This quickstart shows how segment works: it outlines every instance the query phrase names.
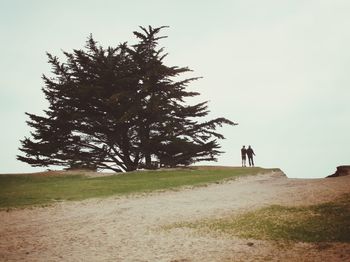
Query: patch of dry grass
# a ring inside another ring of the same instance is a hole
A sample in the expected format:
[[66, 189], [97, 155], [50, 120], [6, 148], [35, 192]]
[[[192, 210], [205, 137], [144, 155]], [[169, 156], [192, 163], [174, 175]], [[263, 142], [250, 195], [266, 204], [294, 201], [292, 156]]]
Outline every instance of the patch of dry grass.
[[303, 242], [350, 242], [350, 194], [342, 197], [335, 201], [317, 205], [298, 207], [290, 207], [275, 205], [239, 215], [234, 215], [219, 219], [210, 220], [204, 220], [191, 223], [181, 223], [169, 226], [168, 229], [172, 227], [187, 227], [200, 230], [201, 232], [212, 233], [218, 233], [250, 239], [275, 240], [281, 240]]

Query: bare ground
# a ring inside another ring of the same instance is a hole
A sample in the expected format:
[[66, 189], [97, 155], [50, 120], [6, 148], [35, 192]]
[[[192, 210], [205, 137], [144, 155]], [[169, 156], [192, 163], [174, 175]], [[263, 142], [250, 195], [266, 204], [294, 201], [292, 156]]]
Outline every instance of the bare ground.
[[346, 243], [311, 244], [307, 243], [282, 244], [266, 241], [228, 238], [224, 236], [203, 235], [186, 228], [177, 228], [166, 231], [160, 227], [177, 222], [197, 220], [203, 218], [220, 217], [228, 213], [246, 211], [273, 204], [295, 205], [314, 204], [329, 201], [345, 193], [350, 193], [350, 176], [326, 179], [289, 179], [276, 172], [269, 174], [247, 177], [221, 184], [215, 184], [204, 187], [125, 197], [89, 200], [78, 202], [62, 202], [48, 207], [6, 211], [0, 211], [0, 261], [150, 261], [180, 262], [199, 261], [204, 262], [221, 261], [350, 261], [350, 244]]

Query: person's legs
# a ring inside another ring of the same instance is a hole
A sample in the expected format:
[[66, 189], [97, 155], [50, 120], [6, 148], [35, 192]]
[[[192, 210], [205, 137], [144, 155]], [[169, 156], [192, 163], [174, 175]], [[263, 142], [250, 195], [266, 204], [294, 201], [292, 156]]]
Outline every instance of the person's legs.
[[242, 167], [245, 167], [246, 165], [246, 158], [242, 158]]
[[253, 165], [252, 164], [252, 158], [250, 157], [248, 157], [249, 166]]

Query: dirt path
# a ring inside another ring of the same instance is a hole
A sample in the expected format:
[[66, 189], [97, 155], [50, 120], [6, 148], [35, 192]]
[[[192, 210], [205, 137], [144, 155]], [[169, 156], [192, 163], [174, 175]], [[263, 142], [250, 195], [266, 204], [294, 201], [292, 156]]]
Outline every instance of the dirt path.
[[[0, 212], [0, 261], [157, 261], [176, 262], [199, 261], [203, 262], [222, 261], [350, 261], [350, 244], [334, 244], [319, 246], [302, 243], [294, 244], [285, 248], [266, 241], [249, 240], [199, 235], [188, 229], [161, 230], [160, 226], [182, 221], [187, 221], [210, 217], [218, 217], [230, 212], [241, 212], [272, 204], [281, 204], [292, 205], [320, 203], [335, 198], [341, 194], [350, 192], [350, 176], [328, 179], [304, 180], [288, 179], [276, 173], [248, 177], [222, 184], [216, 184], [204, 187], [165, 192], [139, 196], [60, 203], [50, 207]], [[250, 241], [254, 245], [246, 245]]]

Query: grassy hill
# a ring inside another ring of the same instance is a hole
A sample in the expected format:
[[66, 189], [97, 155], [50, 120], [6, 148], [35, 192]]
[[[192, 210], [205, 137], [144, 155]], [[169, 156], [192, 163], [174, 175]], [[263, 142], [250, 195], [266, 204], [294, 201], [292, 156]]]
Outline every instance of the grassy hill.
[[255, 175], [261, 173], [271, 172], [276, 169], [251, 168], [229, 167], [190, 167], [192, 168], [168, 170], [133, 172], [115, 175], [105, 176], [100, 176], [97, 172], [93, 177], [89, 177], [78, 171], [49, 172], [29, 174], [22, 174], [0, 175], [0, 208], [24, 207], [35, 205], [44, 205], [59, 201], [78, 200], [116, 195], [134, 194], [169, 189], [174, 189], [185, 186], [197, 186], [209, 183], [219, 182], [228, 179], [234, 179], [241, 176]]

